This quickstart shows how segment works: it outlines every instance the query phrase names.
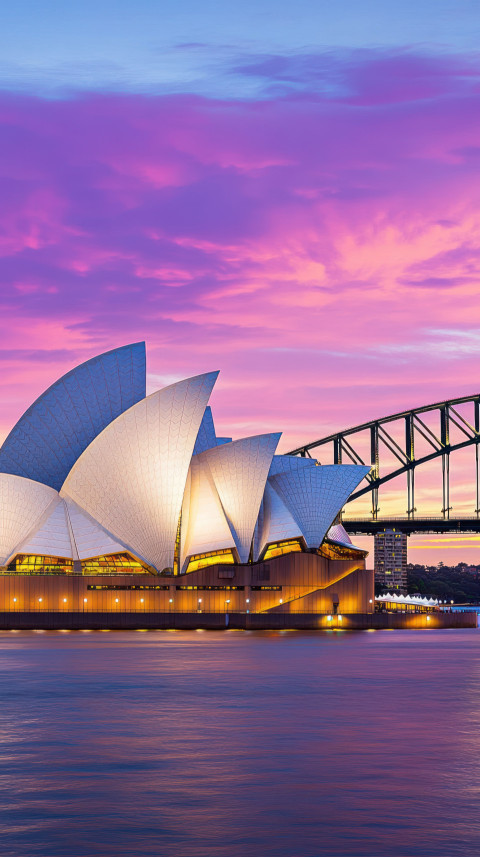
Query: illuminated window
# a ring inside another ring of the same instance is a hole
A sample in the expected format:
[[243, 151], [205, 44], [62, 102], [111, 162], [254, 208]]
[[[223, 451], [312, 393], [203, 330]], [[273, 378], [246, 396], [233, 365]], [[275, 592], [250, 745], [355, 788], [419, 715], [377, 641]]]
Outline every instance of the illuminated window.
[[331, 559], [350, 559], [357, 560], [365, 556], [367, 552], [356, 548], [354, 546], [350, 547], [344, 547], [333, 543], [327, 540], [325, 540], [317, 552], [321, 556]]
[[180, 551], [181, 529], [181, 524], [182, 517], [181, 513], [178, 521], [174, 551], [173, 570], [174, 575], [178, 575], [180, 571]]
[[176, 588], [177, 591], [242, 591], [246, 588], [244, 586], [214, 585], [177, 585]]
[[232, 564], [236, 561], [233, 555], [232, 549], [223, 549], [214, 552], [192, 555], [189, 560], [187, 571], [188, 573], [216, 564]]
[[82, 561], [82, 574], [87, 576], [91, 575], [110, 574], [144, 574], [149, 571], [137, 560], [136, 560], [127, 553], [122, 553], [103, 556], [99, 556], [88, 560]]
[[302, 552], [302, 545], [299, 539], [292, 539], [270, 544], [267, 549], [263, 558], [265, 560], [293, 552]]
[[17, 574], [33, 575], [48, 574], [57, 574], [61, 575], [68, 574], [73, 572], [73, 560], [65, 558], [61, 558], [49, 556], [33, 555], [21, 555], [19, 554], [12, 563], [9, 564], [8, 570], [13, 571]]
[[107, 584], [103, 585], [87, 585], [87, 590], [101, 590], [116, 591], [159, 590], [168, 590], [171, 588], [167, 585], [126, 585]]

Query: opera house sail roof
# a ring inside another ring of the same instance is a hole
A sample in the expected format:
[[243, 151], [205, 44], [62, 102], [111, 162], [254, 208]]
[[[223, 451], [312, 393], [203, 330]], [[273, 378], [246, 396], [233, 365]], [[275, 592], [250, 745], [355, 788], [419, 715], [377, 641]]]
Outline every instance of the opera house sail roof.
[[270, 545], [282, 543], [294, 550], [317, 551], [325, 539], [343, 546], [350, 544], [347, 534], [335, 520], [352, 491], [370, 470], [366, 465], [318, 465], [314, 460], [276, 454], [280, 433], [270, 433], [235, 440], [217, 437], [208, 401], [219, 372], [201, 374], [173, 384], [146, 396], [145, 343], [135, 343], [101, 354], [72, 370], [53, 384], [19, 419], [0, 449], [0, 566], [5, 569], [29, 558], [36, 569], [82, 570], [84, 564], [111, 557], [110, 566], [115, 570], [115, 558], [153, 573], [184, 573], [192, 568], [192, 558], [205, 564], [223, 561], [243, 564], [260, 560]]

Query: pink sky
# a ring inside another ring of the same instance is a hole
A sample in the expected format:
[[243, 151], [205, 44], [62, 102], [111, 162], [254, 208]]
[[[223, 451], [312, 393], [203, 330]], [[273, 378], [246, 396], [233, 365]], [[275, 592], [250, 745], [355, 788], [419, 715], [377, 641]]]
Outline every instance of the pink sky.
[[[269, 77], [270, 92], [257, 100], [216, 100], [194, 95], [80, 95], [49, 100], [18, 94], [0, 95], [1, 433], [3, 437], [31, 401], [59, 376], [81, 361], [109, 348], [140, 339], [146, 339], [150, 390], [184, 376], [218, 368], [222, 371], [212, 400], [219, 433], [233, 435], [282, 430], [282, 451], [342, 428], [415, 405], [479, 392], [480, 320], [480, 68], [463, 57], [365, 51], [351, 56], [326, 55], [254, 70]], [[440, 550], [417, 538], [427, 549], [410, 550], [410, 560], [480, 559], [475, 541]], [[323, 89], [317, 84], [320, 58], [324, 76], [337, 84]], [[294, 92], [281, 86], [285, 76], [302, 83]], [[459, 488], [457, 497], [465, 515], [471, 500]], [[435, 488], [428, 502], [440, 507]]]

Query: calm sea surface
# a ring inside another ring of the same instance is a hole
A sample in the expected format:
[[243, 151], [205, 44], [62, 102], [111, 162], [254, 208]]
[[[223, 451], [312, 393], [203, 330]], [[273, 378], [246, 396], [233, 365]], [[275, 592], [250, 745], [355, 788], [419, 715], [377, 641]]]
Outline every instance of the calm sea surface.
[[0, 857], [135, 857], [171, 855], [175, 857], [319, 857], [325, 855], [384, 857], [477, 855], [480, 851], [480, 631], [323, 633], [169, 632], [91, 633], [0, 633]]

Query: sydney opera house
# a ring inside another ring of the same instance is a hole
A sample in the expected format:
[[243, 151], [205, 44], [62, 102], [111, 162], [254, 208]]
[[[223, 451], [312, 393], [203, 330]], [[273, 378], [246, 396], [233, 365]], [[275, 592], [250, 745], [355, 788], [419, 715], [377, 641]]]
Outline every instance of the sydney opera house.
[[349, 465], [318, 466], [316, 460], [276, 454], [280, 433], [234, 439], [217, 437], [208, 401], [218, 375], [217, 371], [182, 380], [146, 396], [145, 344], [137, 342], [97, 356], [67, 373], [38, 398], [21, 417], [0, 448], [0, 612], [12, 626], [77, 627], [223, 627], [227, 624], [249, 627], [320, 627], [348, 620], [348, 615], [373, 611], [373, 573], [365, 570], [365, 553], [354, 546], [337, 518], [349, 495], [368, 472], [368, 467]]

